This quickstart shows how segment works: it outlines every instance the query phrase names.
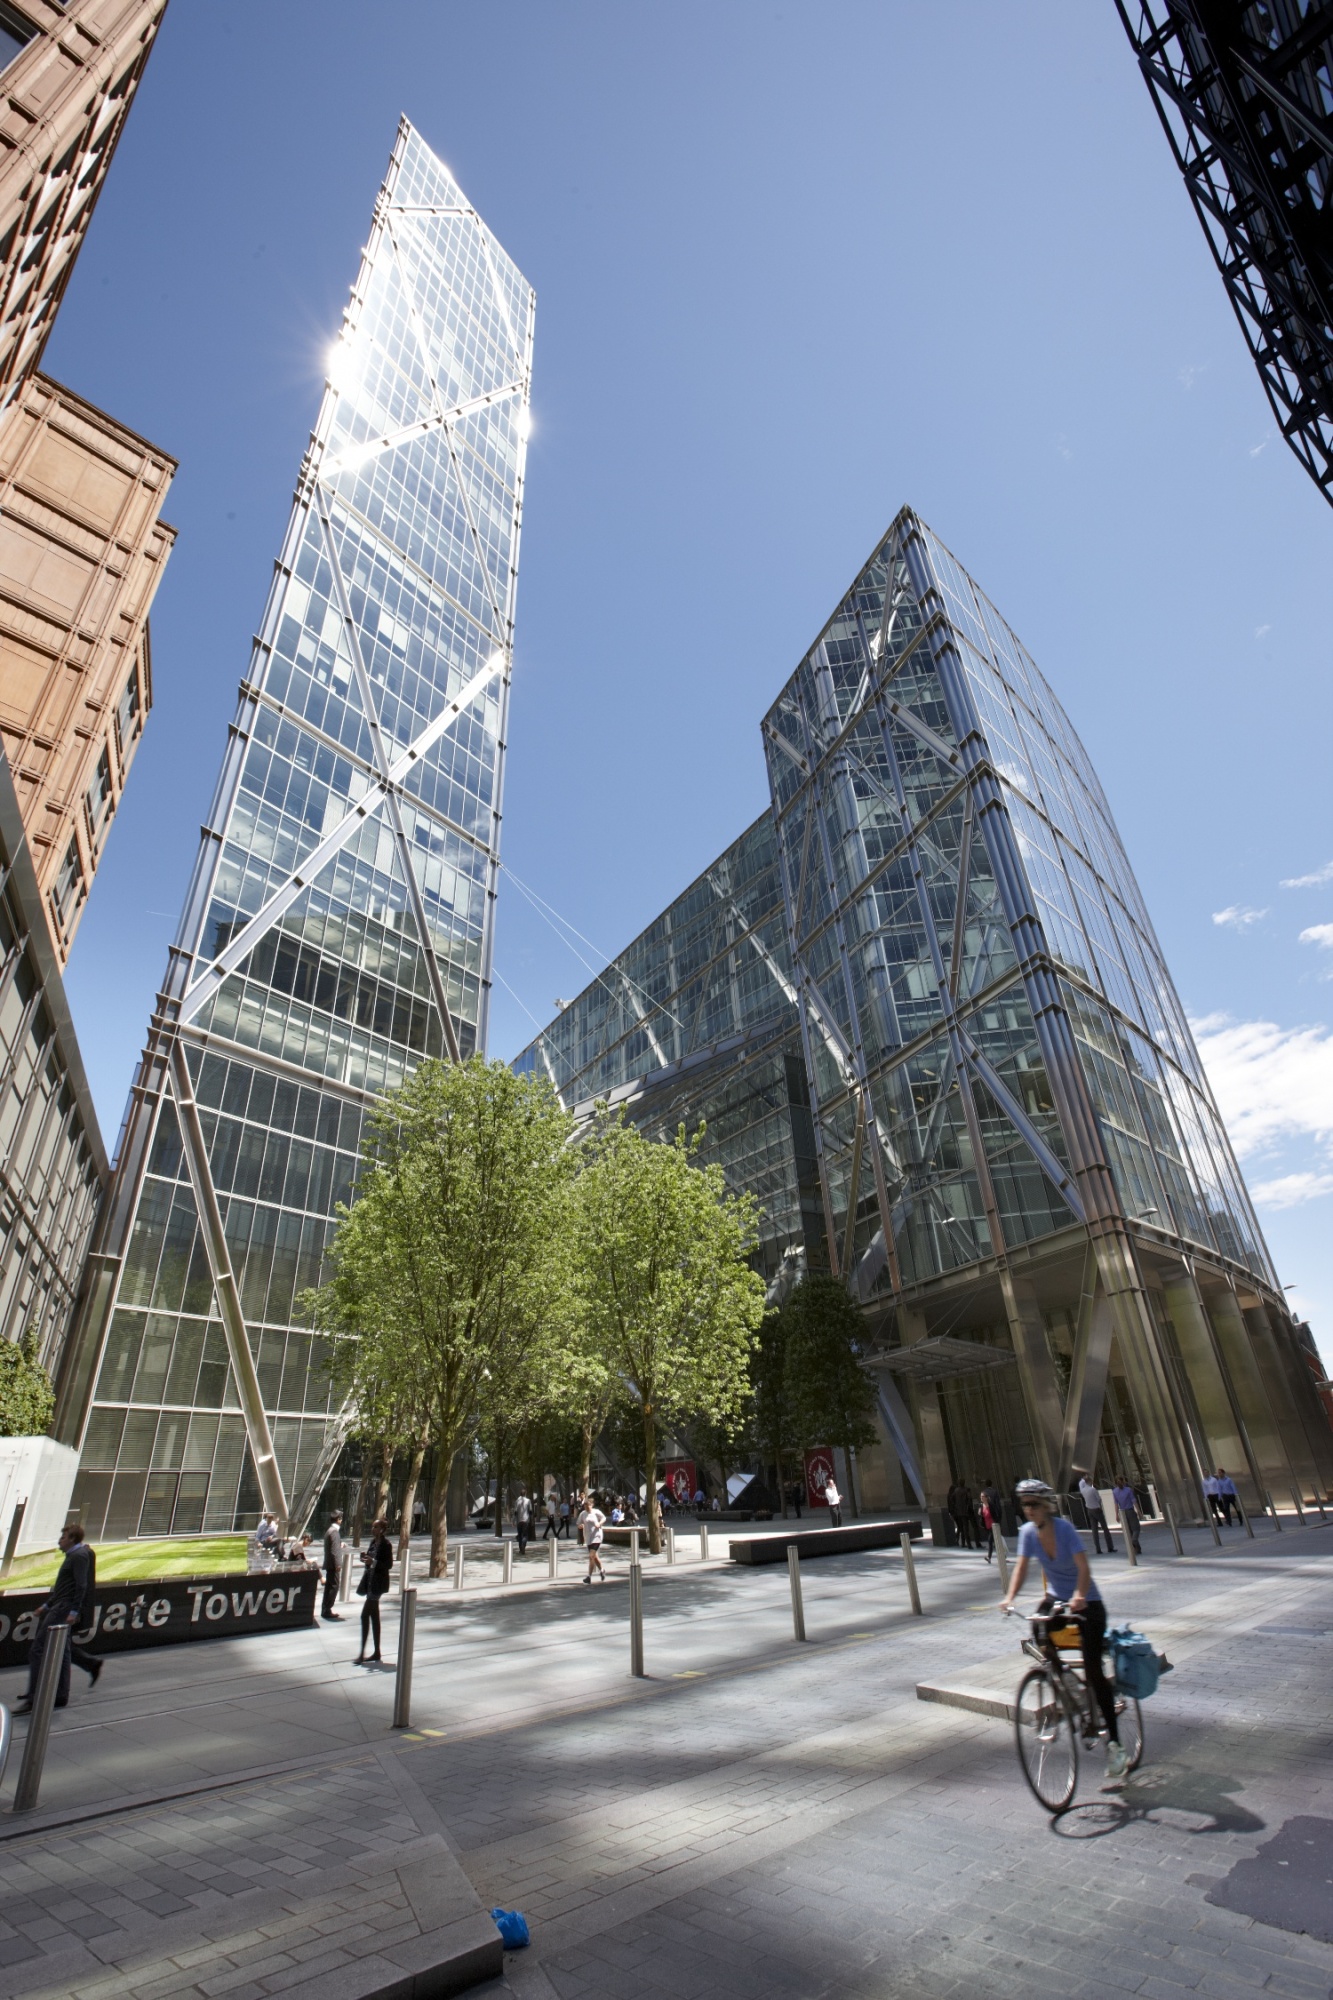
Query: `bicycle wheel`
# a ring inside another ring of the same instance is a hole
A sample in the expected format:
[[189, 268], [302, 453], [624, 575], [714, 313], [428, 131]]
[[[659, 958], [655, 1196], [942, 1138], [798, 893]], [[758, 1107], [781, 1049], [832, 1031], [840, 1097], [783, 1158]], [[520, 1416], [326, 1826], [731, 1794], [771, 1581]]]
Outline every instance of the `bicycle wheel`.
[[1144, 1733], [1141, 1706], [1137, 1699], [1117, 1695], [1115, 1702], [1120, 1743], [1128, 1755], [1130, 1772], [1134, 1770], [1141, 1764], [1144, 1751]]
[[1073, 1799], [1078, 1777], [1078, 1748], [1075, 1728], [1051, 1672], [1043, 1667], [1034, 1667], [1023, 1677], [1016, 1700], [1015, 1729], [1018, 1758], [1030, 1790], [1047, 1811], [1054, 1814], [1065, 1810]]

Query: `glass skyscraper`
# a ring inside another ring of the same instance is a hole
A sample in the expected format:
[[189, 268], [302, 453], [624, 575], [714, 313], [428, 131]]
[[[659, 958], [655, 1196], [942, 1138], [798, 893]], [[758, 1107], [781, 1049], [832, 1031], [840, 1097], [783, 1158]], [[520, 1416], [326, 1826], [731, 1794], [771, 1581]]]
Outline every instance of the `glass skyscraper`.
[[319, 1277], [336, 1203], [349, 1195], [365, 1107], [428, 1055], [456, 1059], [484, 1049], [533, 334], [534, 293], [440, 162], [403, 121], [338, 341], [166, 976], [123, 1126], [111, 1193], [90, 1263], [77, 1354], [58, 1411], [58, 1434], [83, 1450], [75, 1501], [93, 1535], [231, 1528], [263, 1506], [300, 1518], [324, 1480], [341, 1438], [320, 1342], [298, 1318], [294, 1300]]
[[[744, 839], [762, 843], [780, 888], [784, 941], [767, 943], [768, 1011], [802, 1055], [809, 1127], [783, 1126], [793, 1150], [772, 1188], [801, 1186], [796, 1131], [810, 1130], [821, 1202], [769, 1201], [767, 1267], [778, 1250], [840, 1275], [865, 1308], [887, 1438], [908, 1491], [939, 1508], [951, 1481], [1040, 1473], [1065, 1485], [1074, 1466], [1128, 1474], [1185, 1513], [1198, 1515], [1202, 1472], [1219, 1461], [1262, 1491], [1324, 1490], [1333, 1475], [1333, 1438], [1316, 1395], [1306, 1341], [1290, 1316], [1103, 790], [1054, 693], [1000, 614], [928, 529], [904, 510], [762, 721], [772, 809]], [[636, 1121], [670, 1090], [673, 1123], [707, 1114], [743, 1019], [721, 1007], [721, 1033], [694, 1089], [691, 1044], [671, 1040], [679, 1002], [666, 974], [670, 911], [544, 1032], [520, 1061], [544, 1063], [567, 1099], [621, 1096]], [[733, 1182], [768, 1198], [741, 1149], [720, 1155]], [[760, 954], [737, 963], [757, 980]]]

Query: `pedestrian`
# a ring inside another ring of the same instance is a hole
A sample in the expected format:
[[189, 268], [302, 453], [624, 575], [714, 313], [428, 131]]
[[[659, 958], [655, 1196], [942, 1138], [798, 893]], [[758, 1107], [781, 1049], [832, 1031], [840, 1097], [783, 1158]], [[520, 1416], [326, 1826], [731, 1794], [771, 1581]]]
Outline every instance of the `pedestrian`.
[[560, 1524], [557, 1533], [557, 1540], [562, 1534], [566, 1539], [570, 1539], [571, 1514], [570, 1501], [566, 1498], [561, 1501], [559, 1510]]
[[1218, 1478], [1210, 1474], [1204, 1477], [1202, 1484], [1206, 1504], [1213, 1518], [1217, 1520], [1222, 1520], [1222, 1512]]
[[545, 1507], [545, 1522], [542, 1541], [552, 1538], [559, 1539], [559, 1530], [557, 1505], [553, 1494], [547, 1496]]
[[1094, 1553], [1102, 1554], [1101, 1537], [1105, 1537], [1107, 1555], [1113, 1552], [1111, 1538], [1100, 1494], [1090, 1477], [1085, 1472], [1079, 1479], [1079, 1491], [1084, 1503], [1089, 1525], [1094, 1535]]
[[1225, 1525], [1231, 1525], [1231, 1516], [1233, 1505], [1237, 1516], [1237, 1525], [1241, 1525], [1243, 1520], [1238, 1493], [1234, 1480], [1219, 1466], [1216, 1473], [1218, 1497], [1224, 1514]]
[[971, 1545], [968, 1527], [968, 1505], [965, 1488], [960, 1483], [954, 1482], [947, 1491], [946, 1507], [953, 1525], [956, 1544], [963, 1547]]
[[370, 1542], [362, 1553], [363, 1573], [357, 1592], [364, 1598], [361, 1616], [361, 1647], [356, 1663], [365, 1663], [367, 1640], [373, 1635], [374, 1647], [372, 1662], [381, 1662], [381, 1633], [379, 1600], [388, 1591], [394, 1558], [393, 1545], [389, 1537], [387, 1520], [381, 1516], [372, 1525]]
[[334, 1607], [341, 1580], [343, 1546], [342, 1541], [342, 1509], [334, 1509], [324, 1535], [323, 1554], [324, 1583], [321, 1616], [327, 1622], [342, 1622]]
[[533, 1524], [533, 1508], [532, 1501], [525, 1488], [520, 1487], [514, 1506], [514, 1514], [519, 1558], [524, 1556], [528, 1542], [531, 1537]]
[[841, 1526], [841, 1496], [833, 1476], [826, 1481], [824, 1493], [830, 1516], [830, 1525], [836, 1528]]
[[978, 1505], [984, 1534], [984, 1559], [988, 1565], [992, 1562], [994, 1555], [993, 1517], [988, 1494], [984, 1486], [980, 1493]]
[[256, 1540], [261, 1549], [274, 1551], [279, 1541], [279, 1535], [275, 1516], [269, 1512], [263, 1512], [256, 1534]]
[[599, 1574], [602, 1580], [606, 1581], [606, 1573], [601, 1562], [599, 1552], [602, 1542], [605, 1517], [590, 1497], [586, 1502], [579, 1521], [580, 1533], [588, 1552], [588, 1572], [584, 1579], [585, 1584], [591, 1584], [594, 1569]]
[[1140, 1525], [1136, 1494], [1122, 1472], [1112, 1490], [1112, 1494], [1126, 1538], [1132, 1544], [1136, 1554], [1141, 1554]]
[[97, 1683], [104, 1662], [74, 1642], [74, 1631], [92, 1624], [95, 1577], [95, 1553], [85, 1540], [82, 1526], [72, 1523], [63, 1529], [58, 1542], [64, 1557], [48, 1599], [38, 1607], [38, 1623], [29, 1649], [27, 1694], [14, 1705], [13, 1714], [30, 1713], [34, 1701], [41, 1663], [51, 1632], [72, 1628], [61, 1666], [55, 1705], [64, 1708], [69, 1700], [71, 1660], [89, 1674], [90, 1686]]

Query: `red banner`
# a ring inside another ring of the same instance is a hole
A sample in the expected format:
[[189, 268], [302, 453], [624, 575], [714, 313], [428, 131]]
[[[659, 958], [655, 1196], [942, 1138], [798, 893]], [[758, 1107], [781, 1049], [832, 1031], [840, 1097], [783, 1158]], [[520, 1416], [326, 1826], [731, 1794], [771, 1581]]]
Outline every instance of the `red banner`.
[[835, 1479], [833, 1448], [821, 1447], [805, 1452], [805, 1480], [807, 1496], [807, 1504], [811, 1507], [826, 1507], [828, 1503], [825, 1497], [825, 1487]]
[[672, 1504], [679, 1507], [687, 1507], [692, 1505], [696, 1488], [696, 1466], [694, 1461], [678, 1459], [665, 1462], [663, 1482]]

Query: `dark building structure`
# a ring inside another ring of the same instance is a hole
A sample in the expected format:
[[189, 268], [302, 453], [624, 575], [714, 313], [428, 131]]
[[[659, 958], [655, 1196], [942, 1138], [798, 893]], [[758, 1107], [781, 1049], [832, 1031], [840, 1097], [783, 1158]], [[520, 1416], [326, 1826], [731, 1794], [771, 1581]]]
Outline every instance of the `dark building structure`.
[[1333, 6], [1319, 0], [1116, 0], [1121, 16], [1281, 430], [1326, 499], [1333, 503], [1333, 81]]

